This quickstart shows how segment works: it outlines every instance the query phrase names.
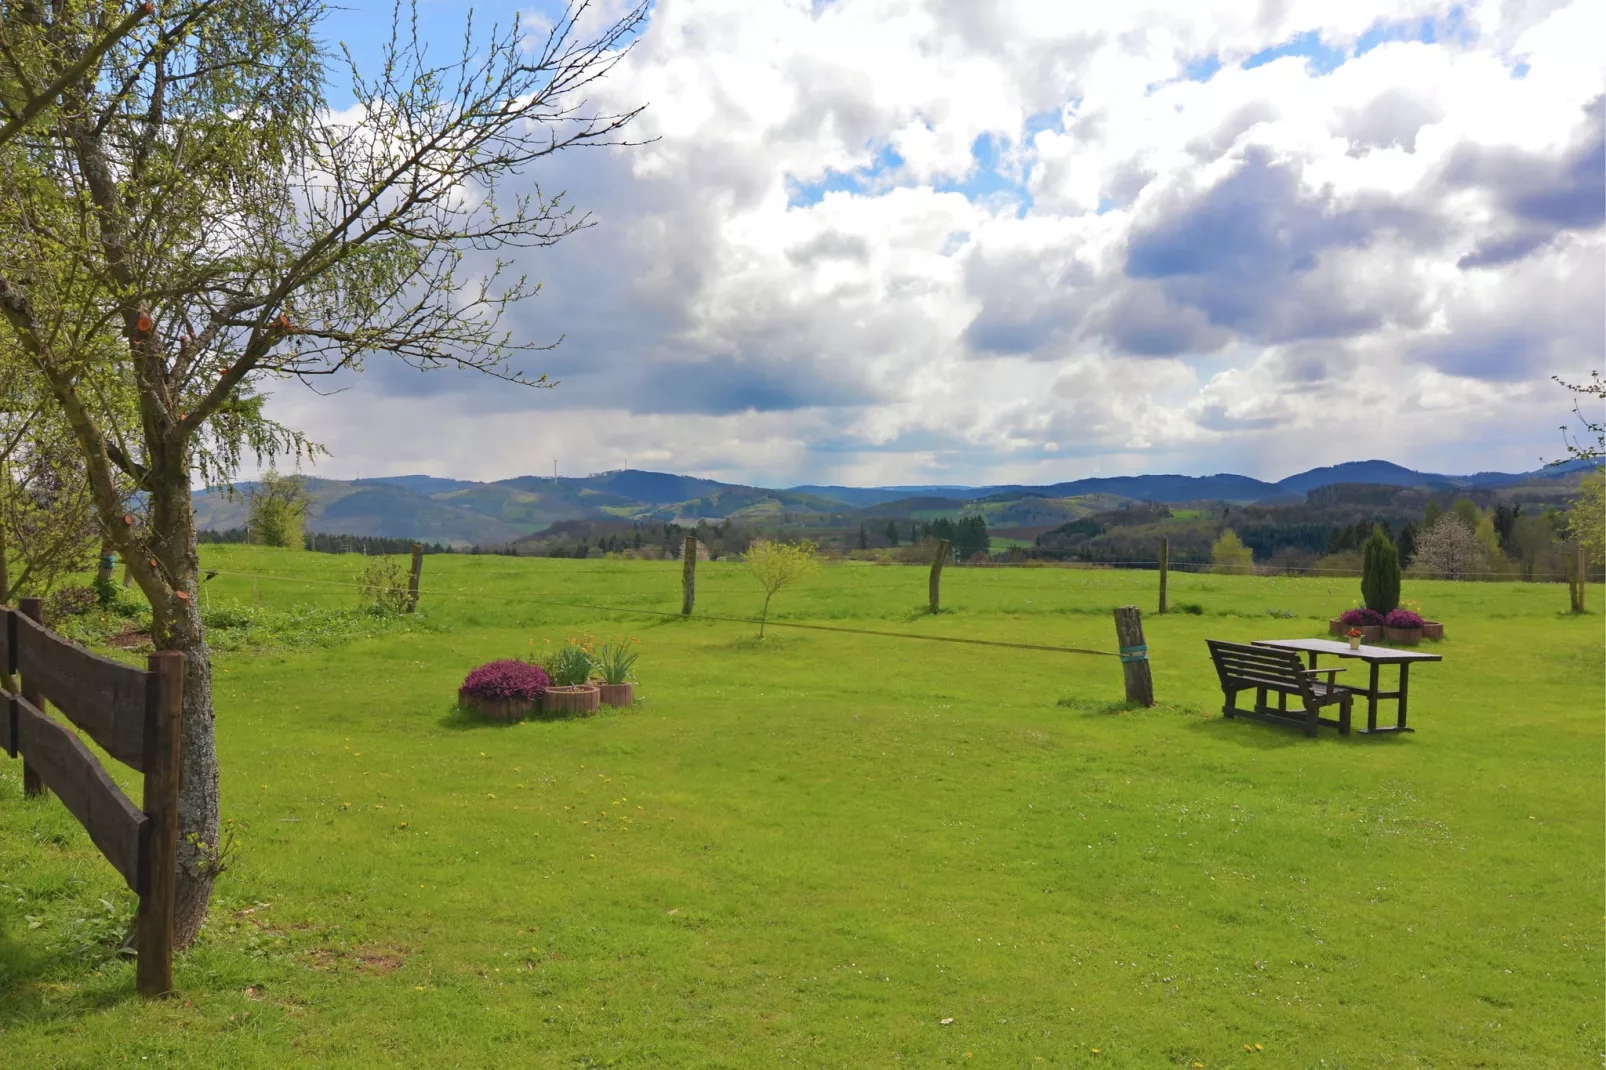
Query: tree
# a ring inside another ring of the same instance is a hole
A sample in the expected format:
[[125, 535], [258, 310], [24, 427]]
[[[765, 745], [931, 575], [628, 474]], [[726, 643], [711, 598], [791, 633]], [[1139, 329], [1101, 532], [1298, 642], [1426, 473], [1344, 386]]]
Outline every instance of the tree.
[[1460, 579], [1478, 569], [1485, 551], [1472, 532], [1458, 514], [1451, 512], [1440, 516], [1436, 522], [1418, 535], [1413, 570], [1425, 576], [1446, 579]]
[[1606, 420], [1601, 417], [1598, 402], [1592, 404], [1592, 412], [1587, 416], [1581, 407], [1583, 398], [1606, 399], [1606, 381], [1598, 370], [1590, 372], [1590, 381], [1581, 383], [1569, 383], [1558, 377], [1553, 377], [1555, 381], [1575, 394], [1574, 411], [1586, 434], [1595, 436], [1593, 442], [1578, 438], [1564, 425], [1560, 428], [1570, 456], [1576, 460], [1588, 461], [1598, 468], [1606, 457]]
[[899, 533], [895, 521], [889, 520], [886, 530], [886, 534], [890, 547], [896, 547], [899, 545]]
[[817, 548], [812, 542], [784, 543], [764, 539], [753, 542], [748, 548], [744, 558], [749, 570], [765, 592], [759, 635], [763, 639], [769, 604], [774, 595], [817, 567]]
[[1587, 560], [1596, 566], [1606, 560], [1606, 507], [1606, 472], [1597, 469], [1584, 475], [1578, 494], [1574, 497], [1572, 507], [1567, 514], [1568, 530], [1571, 540], [1585, 551]]
[[961, 518], [957, 525], [953, 526], [950, 542], [958, 560], [967, 561], [977, 554], [990, 554], [990, 538], [985, 519], [982, 515], [973, 513]]
[[1439, 518], [1443, 511], [1438, 502], [1430, 500], [1425, 509], [1424, 518], [1421, 528], [1424, 530], [1433, 526]]
[[249, 514], [248, 527], [251, 542], [260, 545], [298, 549], [305, 548], [304, 525], [310, 502], [303, 477], [296, 475], [281, 475], [271, 466], [248, 493]]
[[[29, 53], [25, 82], [10, 57], [0, 94], [24, 85], [62, 88], [0, 152], [0, 315], [73, 437], [103, 534], [121, 554], [151, 604], [155, 645], [186, 654], [179, 813], [181, 837], [175, 935], [181, 948], [198, 932], [221, 864], [210, 660], [198, 607], [198, 560], [189, 486], [228, 480], [246, 454], [305, 456], [313, 444], [263, 416], [260, 384], [269, 379], [315, 380], [386, 353], [419, 368], [465, 367], [531, 386], [549, 385], [518, 370], [513, 360], [551, 346], [511, 338], [502, 315], [536, 288], [503, 278], [500, 262], [467, 257], [554, 244], [591, 224], [557, 194], [505, 192], [508, 179], [567, 147], [623, 143], [622, 132], [640, 110], [606, 114], [588, 106], [583, 95], [618, 62], [646, 15], [640, 6], [588, 38], [577, 30], [584, 4], [565, 9], [542, 41], [519, 27], [467, 35], [456, 57], [436, 63], [398, 8], [377, 72], [351, 71], [356, 106], [346, 114], [328, 111], [315, 0], [173, 0], [100, 52], [105, 4], [8, 4], [4, 30], [55, 45]], [[128, 485], [146, 506], [138, 515], [123, 508]]]
[[1398, 608], [1400, 596], [1400, 571], [1397, 550], [1380, 525], [1373, 530], [1364, 550], [1361, 588], [1366, 607], [1378, 613], [1386, 614]]
[[1245, 546], [1235, 531], [1227, 528], [1211, 546], [1211, 572], [1221, 574], [1246, 574], [1251, 570], [1253, 562], [1252, 550]]
[[1407, 521], [1402, 527], [1397, 546], [1399, 562], [1402, 567], [1408, 567], [1414, 557], [1418, 527], [1414, 522]]
[[1472, 500], [1463, 496], [1455, 499], [1452, 505], [1451, 511], [1462, 520], [1463, 524], [1470, 530], [1476, 531], [1483, 513]]
[[154, 14], [154, 5], [147, 0], [118, 22], [111, 21], [116, 8], [103, 4], [100, 13], [85, 26], [88, 36], [82, 41], [65, 42], [41, 31], [45, 24], [37, 14], [18, 4], [19, 10], [0, 21], [0, 103], [0, 149], [4, 147], [60, 100], [63, 92], [86, 75], [110, 49], [129, 35], [140, 23]]
[[860, 550], [868, 550], [868, 538], [867, 529], [865, 523], [861, 522], [861, 524], [858, 535], [858, 546]]

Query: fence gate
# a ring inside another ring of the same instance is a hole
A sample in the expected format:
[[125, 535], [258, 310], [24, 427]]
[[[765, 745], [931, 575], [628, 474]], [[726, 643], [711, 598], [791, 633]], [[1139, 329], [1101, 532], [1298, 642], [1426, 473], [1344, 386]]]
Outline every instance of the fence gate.
[[[92, 653], [58, 637], [42, 627], [40, 599], [22, 599], [19, 611], [0, 607], [0, 661], [11, 676], [21, 675], [20, 695], [0, 689], [5, 715], [0, 721], [0, 741], [11, 758], [23, 758], [25, 787], [31, 795], [53, 790], [139, 899], [136, 927], [136, 990], [153, 997], [171, 991], [172, 939], [176, 880], [177, 812], [184, 659], [179, 652], [155, 653], [144, 671]], [[143, 808], [135, 808], [76, 734], [43, 712], [47, 701], [112, 757], [144, 774]]]

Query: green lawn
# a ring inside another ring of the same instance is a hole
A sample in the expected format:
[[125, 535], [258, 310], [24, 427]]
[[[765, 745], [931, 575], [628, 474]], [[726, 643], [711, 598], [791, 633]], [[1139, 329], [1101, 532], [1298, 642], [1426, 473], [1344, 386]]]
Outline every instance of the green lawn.
[[[18, 763], [0, 762], [0, 1066], [598, 1066], [1581, 1067], [1602, 1059], [1603, 592], [1575, 619], [1558, 585], [1407, 583], [1405, 595], [1447, 626], [1443, 663], [1415, 671], [1411, 736], [1343, 739], [1224, 719], [1203, 640], [1316, 635], [1358, 595], [1356, 580], [1171, 575], [1171, 600], [1204, 610], [1146, 619], [1160, 707], [1125, 711], [1116, 659], [779, 628], [761, 643], [747, 625], [622, 615], [554, 603], [677, 611], [680, 564], [429, 556], [420, 618], [405, 625], [332, 629], [312, 648], [220, 652], [217, 697], [225, 815], [238, 831], [238, 853], [200, 943], [177, 961], [178, 998], [150, 1004], [132, 996], [132, 968], [106, 951], [130, 899], [58, 801], [24, 801]], [[1153, 572], [949, 568], [943, 578], [944, 615], [925, 617], [926, 569], [863, 565], [828, 568], [775, 600], [779, 620], [1114, 650], [1112, 606], [1153, 603]], [[642, 639], [638, 706], [584, 720], [483, 726], [453, 712], [453, 689], [474, 664], [582, 632]], [[359, 558], [207, 546], [211, 605], [349, 607]], [[745, 617], [761, 598], [736, 564], [699, 566], [698, 611]]]

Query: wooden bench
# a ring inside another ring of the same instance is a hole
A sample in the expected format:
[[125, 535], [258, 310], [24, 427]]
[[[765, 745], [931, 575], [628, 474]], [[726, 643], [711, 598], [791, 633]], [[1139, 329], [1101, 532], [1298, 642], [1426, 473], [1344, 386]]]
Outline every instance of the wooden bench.
[[[1352, 692], [1335, 684], [1333, 674], [1346, 670], [1341, 668], [1307, 669], [1296, 652], [1244, 644], [1207, 640], [1226, 700], [1222, 711], [1227, 718], [1241, 716], [1266, 722], [1303, 728], [1308, 736], [1315, 737], [1321, 723], [1336, 728], [1346, 736], [1350, 732]], [[1254, 709], [1237, 708], [1237, 692], [1253, 688], [1257, 692]], [[1339, 719], [1319, 717], [1320, 708], [1334, 704], [1339, 705]], [[1298, 696], [1303, 702], [1303, 710], [1291, 711], [1286, 707], [1289, 695]], [[1278, 702], [1275, 708], [1266, 704], [1269, 692], [1277, 692]]]

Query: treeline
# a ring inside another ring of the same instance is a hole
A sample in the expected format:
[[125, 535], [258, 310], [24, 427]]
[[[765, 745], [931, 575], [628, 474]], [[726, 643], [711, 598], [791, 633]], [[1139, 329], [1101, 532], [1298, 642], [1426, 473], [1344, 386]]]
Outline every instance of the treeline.
[[[420, 545], [426, 554], [452, 553], [451, 547], [438, 543], [420, 542], [412, 539], [312, 532], [303, 534], [304, 548], [309, 551], [338, 554], [353, 553], [368, 555], [410, 554], [414, 545]], [[197, 532], [197, 543], [245, 544], [261, 541], [253, 538], [247, 528], [233, 528], [221, 531], [203, 530]]]

